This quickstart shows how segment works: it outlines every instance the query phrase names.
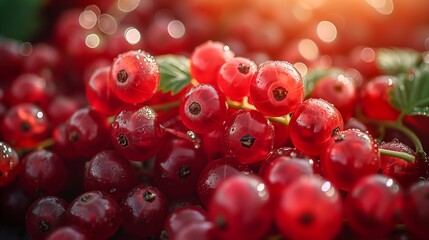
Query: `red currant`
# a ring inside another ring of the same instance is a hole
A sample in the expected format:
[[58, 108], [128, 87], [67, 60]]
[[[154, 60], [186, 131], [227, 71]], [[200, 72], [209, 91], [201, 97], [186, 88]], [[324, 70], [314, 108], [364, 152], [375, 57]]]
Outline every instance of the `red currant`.
[[293, 65], [285, 61], [267, 61], [260, 65], [258, 70], [252, 79], [250, 87], [250, 96], [255, 107], [262, 113], [269, 116], [281, 116], [294, 111], [303, 100], [304, 96], [304, 87], [302, 78], [298, 71], [293, 66]]
[[20, 162], [17, 152], [11, 147], [7, 144], [3, 142], [0, 142], [0, 187], [7, 185], [15, 180], [17, 174], [18, 174], [20, 167], [19, 168]]
[[429, 219], [429, 182], [426, 181], [414, 183], [405, 194], [403, 207], [402, 212], [402, 218], [404, 223], [407, 228], [411, 232], [417, 236], [421, 239], [429, 239], [429, 231], [428, 227]]
[[65, 226], [59, 227], [53, 230], [46, 238], [46, 240], [90, 240], [91, 238], [86, 232], [84, 228], [72, 225], [70, 226]]
[[159, 84], [160, 78], [160, 74], [159, 69], [154, 57], [148, 53], [140, 50], [138, 51], [129, 51], [118, 56], [114, 61], [111, 67], [110, 74], [110, 87], [113, 93], [121, 100], [125, 102], [134, 104], [143, 102], [151, 98], [155, 94]]

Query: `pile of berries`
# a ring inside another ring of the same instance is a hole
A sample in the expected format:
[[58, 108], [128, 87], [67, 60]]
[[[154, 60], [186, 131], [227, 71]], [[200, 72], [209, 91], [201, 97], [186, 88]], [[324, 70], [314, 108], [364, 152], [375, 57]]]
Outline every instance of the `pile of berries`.
[[[337, 68], [321, 64], [302, 69], [292, 62], [284, 60], [256, 60], [238, 53], [222, 41], [203, 41], [187, 54], [179, 54], [182, 45], [173, 50], [146, 48], [142, 45], [130, 45], [109, 35], [102, 51], [80, 47], [92, 40], [67, 38], [68, 30], [75, 35], [74, 22], [62, 20], [56, 38], [69, 52], [63, 54], [54, 47], [44, 43], [30, 45], [9, 40], [0, 43], [0, 106], [0, 238], [63, 239], [235, 239], [288, 239], [429, 238], [429, 159], [425, 153], [429, 148], [429, 53], [404, 49], [376, 49], [376, 59], [361, 69]], [[82, 27], [90, 21], [95, 9], [90, 6], [78, 14], [71, 12], [64, 19], [80, 18]], [[74, 74], [84, 76], [82, 81], [74, 81]]]

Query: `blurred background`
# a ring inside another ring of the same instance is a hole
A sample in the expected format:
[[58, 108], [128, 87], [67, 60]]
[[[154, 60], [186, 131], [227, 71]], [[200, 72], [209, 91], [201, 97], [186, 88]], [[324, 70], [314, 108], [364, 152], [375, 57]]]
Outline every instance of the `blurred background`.
[[232, 48], [236, 55], [248, 57], [259, 63], [269, 59], [282, 59], [295, 63], [304, 75], [308, 67], [316, 65], [348, 67], [354, 67], [371, 76], [375, 54], [374, 49], [381, 47], [404, 47], [422, 51], [429, 50], [429, 1], [425, 0], [278, 0], [92, 0], [71, 0], [67, 1], [53, 0], [0, 0], [0, 41], [14, 39], [21, 54], [30, 55], [38, 43], [47, 43], [65, 57], [66, 64], [79, 74], [67, 74], [72, 78], [82, 78], [86, 69], [109, 62], [119, 53], [132, 49], [142, 49], [156, 55], [171, 53], [188, 55], [199, 44], [208, 40], [216, 40], [224, 42]]

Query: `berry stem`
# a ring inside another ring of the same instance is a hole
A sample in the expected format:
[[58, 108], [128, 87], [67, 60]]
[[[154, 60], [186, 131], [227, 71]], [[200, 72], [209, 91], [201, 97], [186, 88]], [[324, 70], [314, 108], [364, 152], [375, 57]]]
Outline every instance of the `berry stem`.
[[379, 151], [381, 155], [383, 155], [395, 157], [400, 158], [408, 162], [413, 163], [415, 161], [415, 157], [414, 156], [407, 153], [396, 151], [389, 150], [380, 148]]
[[170, 109], [178, 107], [180, 105], [180, 101], [178, 100], [176, 101], [168, 102], [164, 104], [152, 105], [148, 106], [151, 108], [156, 111], [166, 110], [170, 110]]
[[53, 138], [49, 138], [42, 141], [38, 144], [33, 147], [25, 148], [16, 149], [19, 156], [23, 156], [26, 153], [42, 149], [46, 149], [54, 145], [55, 144], [55, 140]]

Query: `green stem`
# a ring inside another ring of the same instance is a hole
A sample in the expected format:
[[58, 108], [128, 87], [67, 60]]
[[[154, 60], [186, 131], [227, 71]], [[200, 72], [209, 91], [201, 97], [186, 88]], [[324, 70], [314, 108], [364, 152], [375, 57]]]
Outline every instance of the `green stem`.
[[407, 153], [396, 151], [384, 149], [381, 149], [380, 147], [379, 151], [381, 155], [390, 156], [400, 158], [408, 162], [413, 163], [415, 160], [415, 156], [411, 155]]
[[38, 150], [42, 149], [46, 149], [54, 145], [55, 144], [55, 140], [53, 138], [49, 138], [42, 141], [38, 144], [32, 147], [26, 148], [21, 148], [17, 149], [17, 152], [19, 156], [22, 156], [27, 153]]
[[158, 111], [165, 110], [169, 110], [173, 108], [179, 107], [180, 103], [180, 101], [178, 100], [176, 101], [168, 102], [164, 104], [152, 105], [148, 106], [151, 107], [153, 110]]

